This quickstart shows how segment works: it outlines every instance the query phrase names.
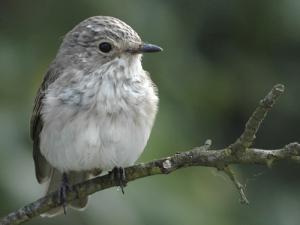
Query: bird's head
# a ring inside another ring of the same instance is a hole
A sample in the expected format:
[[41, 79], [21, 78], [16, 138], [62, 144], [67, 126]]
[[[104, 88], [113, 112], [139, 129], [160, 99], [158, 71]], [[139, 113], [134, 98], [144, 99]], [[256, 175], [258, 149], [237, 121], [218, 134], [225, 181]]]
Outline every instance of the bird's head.
[[162, 51], [162, 48], [156, 45], [144, 43], [136, 32], [128, 25], [122, 21], [116, 18], [105, 16], [94, 16], [83, 21], [76, 26], [66, 35], [60, 48], [57, 57], [60, 61], [64, 61], [74, 68], [79, 67], [84, 70], [91, 70], [96, 69], [111, 61], [121, 59], [126, 59], [130, 61], [139, 60], [141, 59], [141, 53], [156, 52]]

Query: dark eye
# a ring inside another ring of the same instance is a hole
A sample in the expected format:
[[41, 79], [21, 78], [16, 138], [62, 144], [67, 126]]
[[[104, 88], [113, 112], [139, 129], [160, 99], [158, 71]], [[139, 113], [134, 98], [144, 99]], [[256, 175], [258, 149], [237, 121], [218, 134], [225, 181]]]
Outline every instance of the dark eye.
[[105, 53], [107, 53], [111, 51], [112, 47], [110, 43], [106, 42], [103, 42], [99, 44], [99, 50]]

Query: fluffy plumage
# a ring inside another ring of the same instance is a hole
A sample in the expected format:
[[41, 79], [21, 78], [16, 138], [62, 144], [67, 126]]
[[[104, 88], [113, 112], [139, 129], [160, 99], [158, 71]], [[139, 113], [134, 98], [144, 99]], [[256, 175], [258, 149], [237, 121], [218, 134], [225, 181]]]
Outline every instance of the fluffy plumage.
[[[59, 180], [63, 172], [72, 177], [72, 183], [81, 181], [87, 178], [90, 172], [97, 170], [107, 171], [116, 166], [121, 167], [132, 165], [138, 158], [142, 152], [148, 140], [157, 110], [158, 100], [156, 89], [147, 72], [143, 70], [141, 63], [141, 53], [159, 51], [158, 46], [145, 45], [135, 31], [125, 23], [115, 18], [110, 17], [97, 16], [88, 19], [80, 23], [66, 35], [55, 59], [49, 67], [37, 95], [31, 121], [31, 135], [33, 142], [33, 155], [37, 180], [41, 183], [48, 181], [50, 191], [57, 189], [59, 185]], [[104, 42], [108, 43], [112, 46], [112, 50], [106, 53], [100, 51], [98, 45]], [[81, 208], [86, 205], [87, 200], [81, 199], [73, 202], [73, 206]], [[58, 209], [47, 214], [52, 215], [62, 210]]]

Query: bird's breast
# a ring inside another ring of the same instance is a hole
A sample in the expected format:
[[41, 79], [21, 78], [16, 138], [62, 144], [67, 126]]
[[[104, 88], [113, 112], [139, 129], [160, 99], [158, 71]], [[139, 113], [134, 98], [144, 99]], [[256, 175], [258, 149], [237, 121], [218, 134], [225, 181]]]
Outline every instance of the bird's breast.
[[115, 166], [126, 166], [132, 164], [136, 160], [143, 150], [149, 137], [157, 109], [158, 98], [153, 85], [146, 73], [142, 74], [134, 74], [130, 77], [115, 72], [104, 75], [100, 72], [81, 78], [80, 82], [73, 82], [63, 88], [50, 88], [46, 95], [43, 113], [44, 126], [41, 135], [41, 151], [51, 165], [63, 171], [70, 170], [87, 170], [95, 168], [109, 169]]

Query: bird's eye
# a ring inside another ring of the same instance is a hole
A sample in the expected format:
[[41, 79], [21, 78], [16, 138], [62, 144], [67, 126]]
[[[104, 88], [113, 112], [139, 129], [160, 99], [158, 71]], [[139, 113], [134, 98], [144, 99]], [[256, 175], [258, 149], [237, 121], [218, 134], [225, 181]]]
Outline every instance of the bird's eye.
[[106, 42], [103, 42], [99, 44], [99, 50], [104, 53], [107, 53], [111, 51], [112, 49], [112, 45], [110, 43]]

